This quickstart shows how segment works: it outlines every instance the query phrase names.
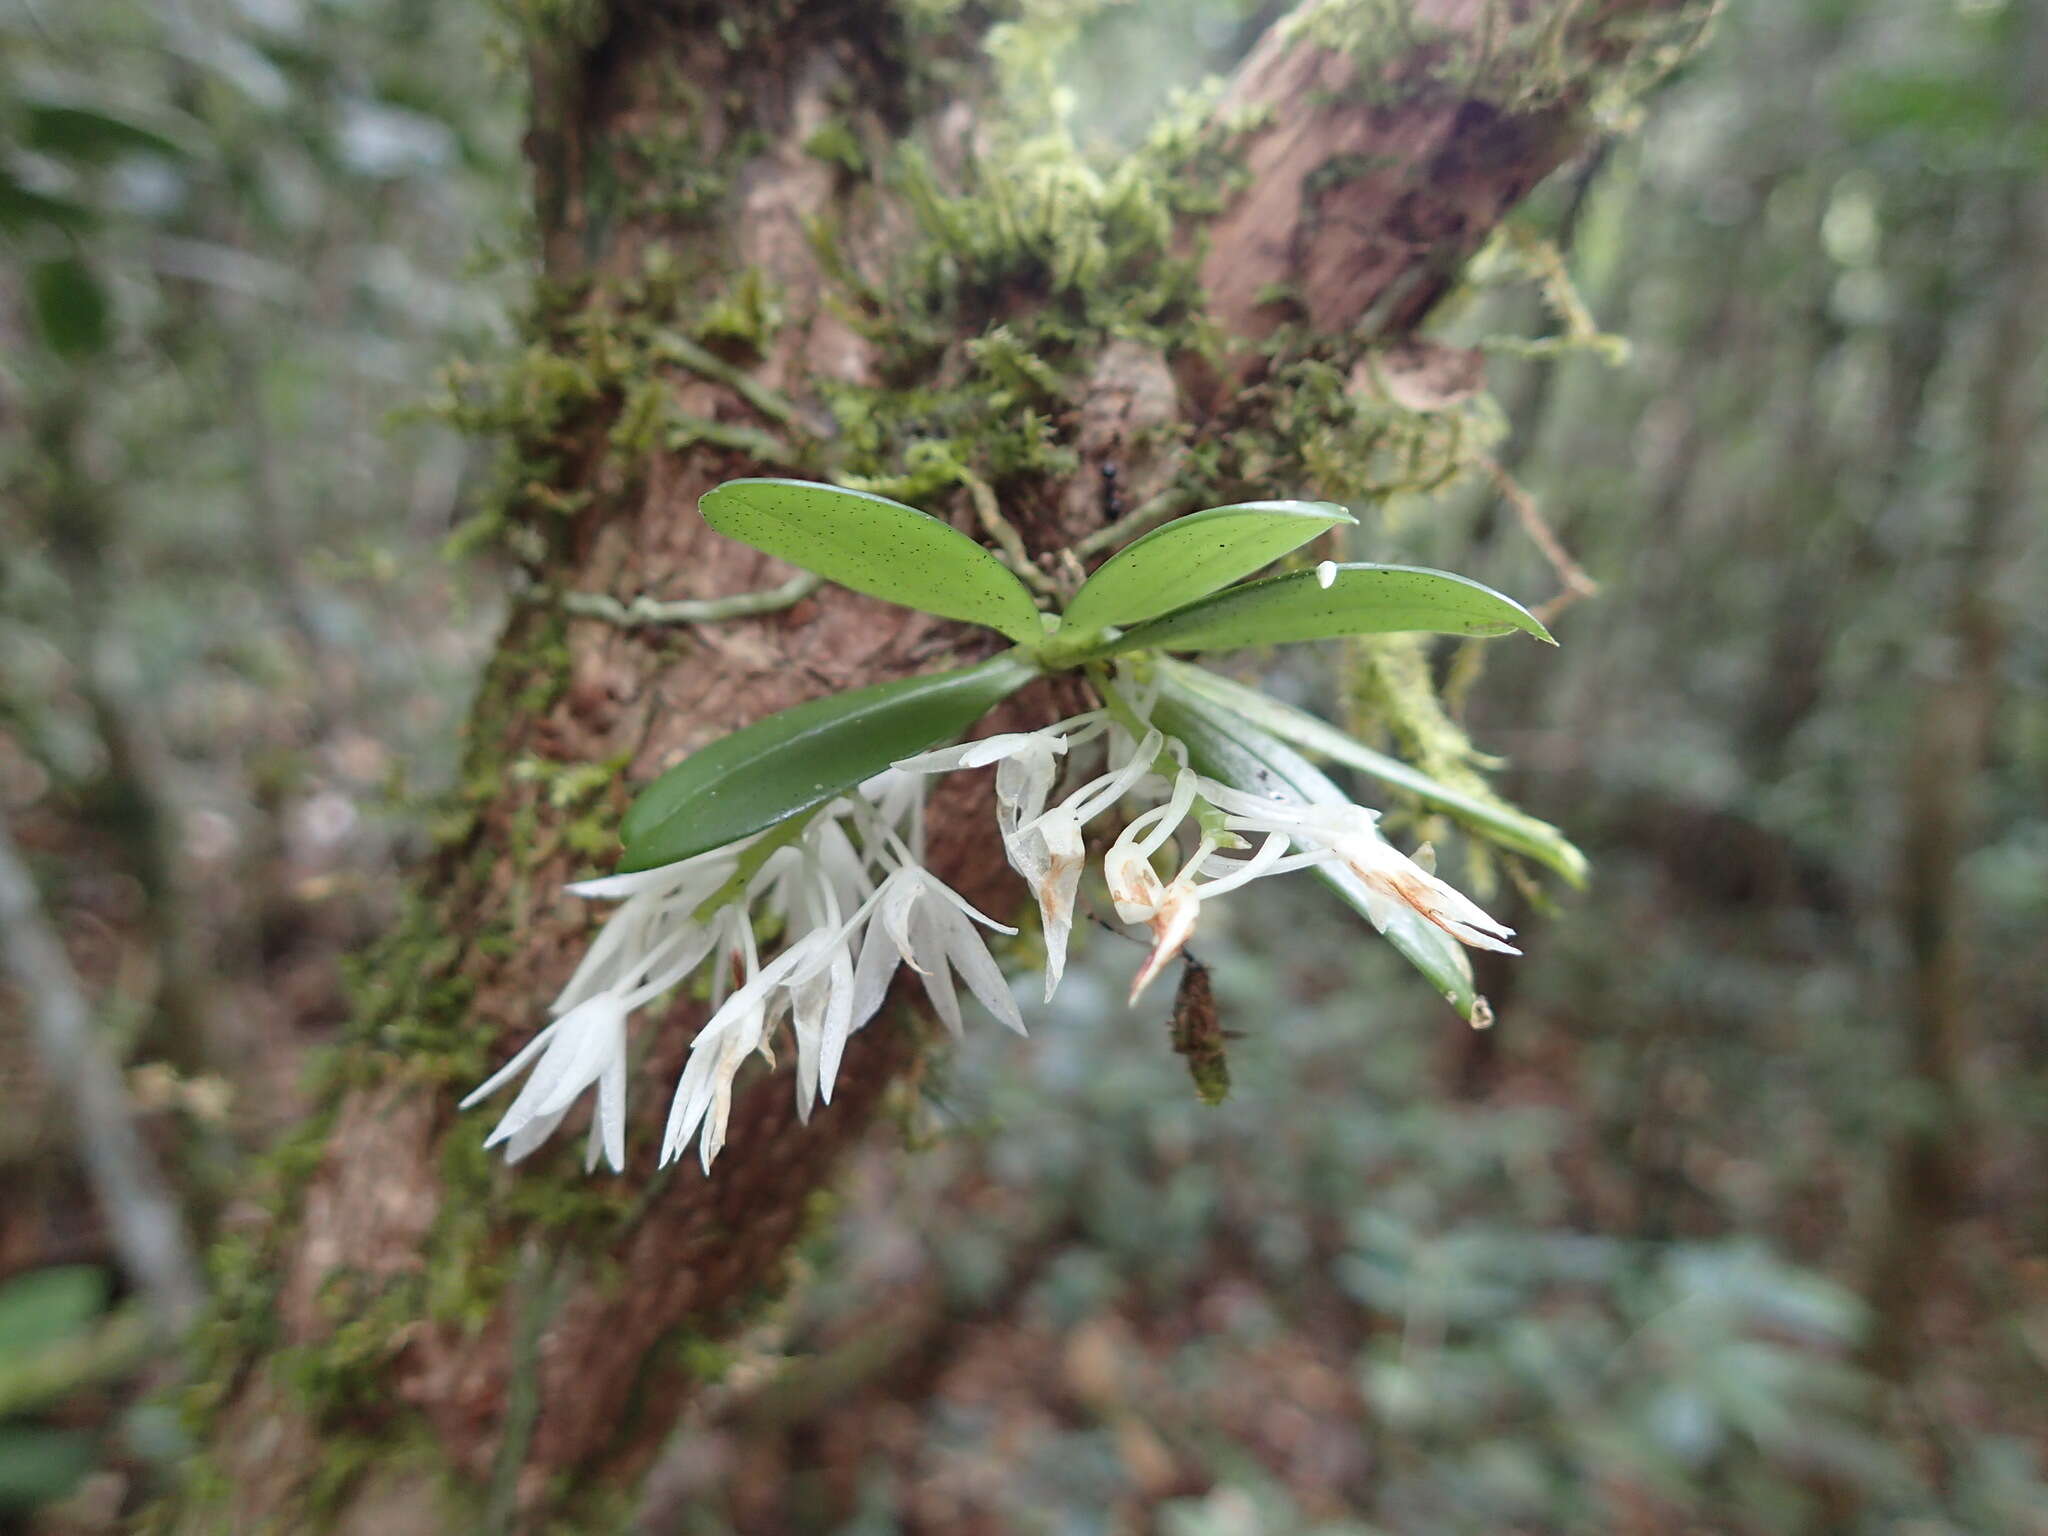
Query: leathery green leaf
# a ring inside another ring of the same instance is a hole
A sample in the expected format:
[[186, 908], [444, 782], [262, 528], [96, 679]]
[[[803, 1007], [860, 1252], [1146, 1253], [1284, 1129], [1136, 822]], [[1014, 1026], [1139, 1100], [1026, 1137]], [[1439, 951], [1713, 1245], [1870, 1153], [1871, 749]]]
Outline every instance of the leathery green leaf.
[[[1351, 803], [1342, 789], [1284, 741], [1185, 687], [1178, 678], [1166, 674], [1152, 717], [1154, 725], [1185, 742], [1195, 770], [1245, 792], [1285, 803], [1338, 805]], [[1470, 960], [1462, 944], [1404, 904], [1371, 896], [1363, 881], [1348, 869], [1319, 867], [1316, 874], [1386, 938], [1468, 1022], [1490, 1023], [1492, 1010], [1476, 991]]]
[[1191, 664], [1167, 660], [1160, 665], [1183, 688], [1252, 722], [1305, 752], [1343, 764], [1413, 794], [1451, 815], [1501, 848], [1527, 856], [1547, 866], [1576, 887], [1586, 884], [1587, 858], [1556, 828], [1511, 806], [1489, 801], [1445, 784], [1399, 760], [1376, 751], [1319, 718], [1230, 679]]
[[1421, 568], [1365, 564], [1348, 564], [1282, 575], [1233, 587], [1126, 631], [1095, 654], [1110, 655], [1141, 649], [1200, 651], [1297, 642], [1364, 633], [1428, 632], [1491, 637], [1521, 630], [1549, 642], [1552, 636], [1523, 606], [1481, 584], [1455, 574]]
[[1244, 503], [1204, 510], [1168, 522], [1127, 545], [1090, 576], [1066, 608], [1063, 623], [1070, 629], [1132, 624], [1170, 612], [1254, 572], [1298, 548], [1331, 527], [1357, 521], [1346, 509], [1335, 503], [1282, 500]]
[[1036, 667], [1013, 651], [971, 667], [885, 683], [809, 701], [773, 715], [707, 745], [659, 777], [640, 794], [624, 818], [622, 872], [656, 867], [730, 844], [842, 793], [896, 761], [959, 735], [996, 704], [1039, 674]]
[[989, 551], [936, 517], [890, 499], [826, 484], [783, 479], [740, 479], [720, 485], [700, 498], [700, 510], [716, 531], [851, 589], [943, 617], [986, 625], [1023, 644], [1036, 645], [1044, 638], [1044, 624], [1028, 589]]

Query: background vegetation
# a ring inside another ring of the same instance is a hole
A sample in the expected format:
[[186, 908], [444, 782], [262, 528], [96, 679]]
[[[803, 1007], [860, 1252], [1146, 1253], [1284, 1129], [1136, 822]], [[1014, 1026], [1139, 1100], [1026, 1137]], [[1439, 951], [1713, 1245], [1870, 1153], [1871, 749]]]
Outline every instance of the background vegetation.
[[[1562, 648], [1432, 656], [1459, 716], [1516, 801], [1573, 832], [1596, 866], [1583, 897], [1498, 888], [1530, 952], [1483, 975], [1501, 1022], [1474, 1035], [1312, 889], [1227, 907], [1202, 949], [1236, 1038], [1228, 1102], [1198, 1104], [1163, 1024], [1115, 1001], [1137, 953], [1105, 931], [1028, 1044], [985, 1030], [927, 1069], [816, 1224], [794, 1295], [717, 1353], [723, 1377], [656, 1468], [640, 1518], [646, 1531], [1914, 1531], [2048, 1531], [2048, 1215], [2033, 1178], [2047, 1148], [2048, 636], [2032, 598], [2048, 581], [2031, 444], [2048, 419], [2038, 366], [2048, 291], [2047, 25], [2016, 2], [1737, 4], [1704, 55], [1530, 205], [1435, 331], [1486, 351], [1495, 404], [1454, 400], [1508, 479], [1467, 473], [1432, 495], [1359, 501], [1375, 555], [1450, 565], [1519, 595], [1601, 588], [1560, 610]], [[490, 9], [419, 1], [97, 3], [6, 14], [0, 231], [8, 261], [0, 591], [0, 803], [194, 1241], [234, 1243], [250, 1157], [301, 1113], [300, 1071], [348, 1012], [342, 957], [391, 920], [397, 867], [428, 837], [468, 690], [508, 582], [487, 560], [443, 558], [491, 452], [438, 424], [436, 373], [490, 360], [524, 291], [519, 82]], [[188, 1449], [145, 1318], [162, 1299], [123, 1270], [87, 1183], [88, 1132], [35, 1046], [22, 989], [0, 1005], [0, 1528], [113, 1530]], [[1097, 17], [1070, 73], [1084, 128], [1112, 142], [1159, 78], [1227, 53], [1239, 8], [1192, 3]], [[1391, 652], [1278, 685], [1367, 718]], [[1547, 559], [1531, 531], [1554, 531], [1587, 580]]]

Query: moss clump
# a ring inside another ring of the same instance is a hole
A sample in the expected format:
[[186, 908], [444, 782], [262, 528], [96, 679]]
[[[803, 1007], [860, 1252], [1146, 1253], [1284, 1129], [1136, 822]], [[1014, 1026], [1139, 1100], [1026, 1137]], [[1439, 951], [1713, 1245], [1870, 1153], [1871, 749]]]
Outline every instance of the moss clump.
[[495, 0], [498, 8], [529, 47], [545, 50], [583, 50], [595, 45], [603, 36], [610, 23], [611, 11], [609, 0]]
[[784, 305], [775, 284], [759, 268], [748, 268], [703, 306], [694, 323], [693, 334], [713, 350], [729, 358], [758, 356], [764, 354], [768, 341], [785, 321]]
[[805, 153], [828, 164], [836, 165], [852, 176], [863, 176], [868, 169], [867, 153], [853, 127], [843, 118], [834, 118], [815, 131], [804, 144]]
[[[1288, 23], [1296, 36], [1349, 57], [1356, 67], [1358, 95], [1375, 103], [1411, 89], [1415, 73], [1506, 113], [1527, 114], [1561, 104], [1589, 103], [1598, 116], [1611, 121], [1627, 111], [1637, 97], [1699, 47], [1719, 6], [1712, 0], [1693, 0], [1674, 9], [1618, 14], [1609, 8], [1564, 4], [1547, 7], [1513, 7], [1505, 0], [1484, 0], [1469, 27], [1445, 28], [1418, 19], [1410, 0], [1320, 0], [1297, 11]], [[1395, 64], [1408, 79], [1393, 82], [1386, 77]]]

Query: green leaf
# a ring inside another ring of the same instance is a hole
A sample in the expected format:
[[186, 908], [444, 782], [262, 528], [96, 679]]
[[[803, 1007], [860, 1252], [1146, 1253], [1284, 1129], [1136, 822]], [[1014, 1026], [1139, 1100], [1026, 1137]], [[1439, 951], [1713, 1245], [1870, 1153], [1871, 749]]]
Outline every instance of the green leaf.
[[23, 137], [29, 148], [91, 162], [105, 162], [124, 155], [141, 153], [176, 159], [190, 159], [190, 149], [159, 130], [102, 108], [55, 101], [26, 103]]
[[103, 1312], [107, 1303], [107, 1277], [103, 1270], [93, 1265], [63, 1265], [43, 1268], [23, 1273], [0, 1288], [0, 1366], [33, 1356], [52, 1343], [82, 1331]]
[[59, 356], [75, 360], [104, 351], [110, 337], [110, 321], [106, 297], [98, 280], [81, 260], [71, 255], [42, 261], [33, 268], [30, 282], [35, 319], [44, 342]]
[[1192, 664], [1166, 660], [1160, 666], [1180, 687], [1248, 720], [1303, 751], [1336, 761], [1413, 794], [1454, 816], [1502, 848], [1525, 855], [1551, 868], [1575, 887], [1585, 886], [1587, 858], [1556, 828], [1513, 807], [1481, 798], [1447, 785], [1394, 758], [1373, 750], [1321, 719], [1249, 687]]
[[24, 1425], [0, 1424], [0, 1509], [31, 1509], [66, 1495], [94, 1465], [98, 1457], [93, 1438], [80, 1432]]
[[1089, 577], [1066, 608], [1063, 624], [1070, 629], [1132, 624], [1167, 613], [1242, 578], [1300, 547], [1331, 527], [1357, 521], [1344, 507], [1329, 502], [1263, 501], [1203, 510], [1168, 522], [1127, 545]]
[[1027, 659], [1011, 651], [976, 666], [886, 683], [813, 700], [773, 715], [707, 745], [653, 782], [636, 800], [624, 819], [622, 872], [653, 868], [735, 842], [840, 794], [894, 762], [960, 735], [990, 708], [1040, 674]]
[[884, 497], [819, 483], [780, 479], [742, 479], [722, 484], [704, 495], [699, 504], [706, 521], [719, 532], [849, 588], [939, 616], [986, 625], [1023, 644], [1037, 645], [1045, 638], [1044, 624], [1028, 590], [991, 552], [935, 517]]
[[[1162, 675], [1160, 696], [1151, 715], [1154, 725], [1185, 742], [1195, 770], [1245, 792], [1291, 804], [1341, 805], [1351, 803], [1342, 789], [1285, 742], [1185, 687], [1176, 676]], [[1373, 899], [1363, 881], [1347, 869], [1318, 867], [1317, 874], [1391, 943], [1467, 1021], [1489, 1021], [1491, 1016], [1484, 999], [1476, 993], [1470, 960], [1462, 944], [1403, 904]]]
[[0, 166], [0, 232], [17, 233], [38, 227], [76, 232], [88, 229], [96, 223], [97, 216], [92, 209], [73, 199], [51, 195], [25, 186]]
[[1489, 637], [1520, 629], [1548, 642], [1552, 639], [1542, 624], [1521, 605], [1481, 584], [1450, 573], [1419, 568], [1363, 564], [1337, 565], [1331, 585], [1325, 589], [1314, 571], [1297, 572], [1233, 587], [1155, 620], [1134, 627], [1094, 654], [1109, 655], [1141, 649], [1198, 651], [1278, 644], [1366, 633], [1427, 632]]

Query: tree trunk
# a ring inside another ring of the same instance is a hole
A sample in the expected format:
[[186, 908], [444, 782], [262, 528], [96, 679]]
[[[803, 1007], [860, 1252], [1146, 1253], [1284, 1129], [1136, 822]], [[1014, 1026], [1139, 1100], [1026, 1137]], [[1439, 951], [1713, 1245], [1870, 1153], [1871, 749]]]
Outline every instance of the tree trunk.
[[[1309, 363], [1342, 381], [1367, 347], [1412, 331], [1501, 213], [1576, 148], [1593, 88], [1648, 83], [1697, 31], [1699, 9], [1661, 0], [1509, 6], [1418, 0], [1405, 24], [1370, 21], [1384, 6], [1320, 6], [1304, 30], [1272, 29], [1246, 60], [1215, 118], [1103, 184], [1068, 152], [1006, 134], [976, 20], [985, 12], [859, 0], [617, 5], [561, 0], [530, 39], [533, 167], [545, 272], [526, 354], [463, 409], [512, 435], [515, 461], [491, 533], [523, 562], [523, 589], [475, 705], [459, 802], [394, 934], [361, 964], [357, 1029], [319, 1088], [322, 1109], [272, 1161], [271, 1214], [220, 1247], [220, 1315], [204, 1332], [207, 1450], [160, 1522], [168, 1529], [406, 1532], [614, 1525], [693, 1388], [691, 1340], [718, 1333], [780, 1286], [783, 1263], [846, 1143], [863, 1134], [917, 1060], [918, 1036], [899, 1016], [854, 1037], [831, 1108], [799, 1128], [787, 1080], [749, 1080], [715, 1177], [650, 1170], [647, 1148], [703, 1010], [687, 998], [639, 1026], [631, 1173], [586, 1179], [568, 1141], [508, 1174], [479, 1149], [488, 1122], [455, 1112], [460, 1094], [532, 1033], [600, 914], [560, 888], [604, 865], [630, 788], [735, 726], [821, 693], [975, 659], [989, 637], [830, 588], [763, 616], [664, 629], [571, 615], [564, 594], [706, 598], [774, 586], [788, 571], [708, 531], [694, 511], [701, 492], [739, 474], [923, 476], [897, 490], [974, 528], [972, 490], [991, 486], [1033, 557], [1048, 561], [1124, 507], [1161, 509], [1250, 496], [1352, 494], [1304, 461], [1307, 417], [1284, 433], [1269, 418]], [[977, 785], [947, 783], [930, 808], [931, 866], [984, 910], [1018, 905]], [[1042, 724], [1067, 705], [1044, 683], [1013, 700], [1011, 715]]]
[[[1981, 838], [1983, 778], [1994, 748], [2010, 619], [1999, 586], [2034, 501], [2031, 436], [2038, 393], [2037, 371], [2048, 315], [2048, 201], [2032, 176], [2010, 175], [1993, 189], [1999, 238], [1985, 281], [1995, 285], [1972, 402], [1976, 462], [1960, 538], [1951, 549], [1947, 623], [1927, 636], [1920, 660], [1924, 677], [1904, 754], [1895, 914], [1909, 965], [1904, 1006], [1908, 1067], [1917, 1096], [1913, 1117], [1898, 1136], [1887, 1175], [1885, 1213], [1865, 1288], [1874, 1313], [1864, 1358], [1883, 1381], [1907, 1382], [1921, 1349], [1921, 1312], [1940, 1275], [1947, 1226], [1967, 1209], [1969, 1181], [1980, 1160], [1969, 1078], [1977, 1037], [1978, 989], [1963, 865]], [[2036, 18], [2021, 57], [2037, 69], [2048, 63], [2048, 23]], [[2022, 66], [2015, 81], [2039, 78]]]

